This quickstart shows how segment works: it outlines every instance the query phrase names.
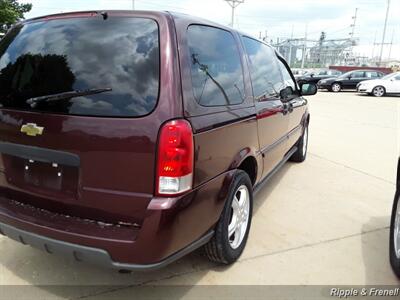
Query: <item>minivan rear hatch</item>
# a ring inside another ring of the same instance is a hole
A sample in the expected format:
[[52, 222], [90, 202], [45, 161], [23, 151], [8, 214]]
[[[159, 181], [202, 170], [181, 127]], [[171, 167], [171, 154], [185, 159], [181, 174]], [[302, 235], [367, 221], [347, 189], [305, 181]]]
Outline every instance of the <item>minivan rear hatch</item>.
[[0, 201], [10, 200], [42, 210], [88, 220], [139, 227], [154, 190], [155, 142], [157, 138], [157, 126], [148, 126], [154, 123], [150, 115], [157, 105], [159, 95], [160, 61], [159, 30], [157, 22], [151, 18], [116, 15], [105, 13], [90, 12], [77, 14], [53, 16], [28, 21], [14, 26], [0, 43]]

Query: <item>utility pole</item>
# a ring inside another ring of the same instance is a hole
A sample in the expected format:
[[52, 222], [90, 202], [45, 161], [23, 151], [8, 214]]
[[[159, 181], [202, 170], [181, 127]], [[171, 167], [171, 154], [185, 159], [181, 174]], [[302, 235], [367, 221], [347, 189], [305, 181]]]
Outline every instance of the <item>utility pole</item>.
[[302, 59], [301, 67], [303, 70], [305, 61], [307, 47], [307, 43], [308, 27], [308, 23], [306, 23], [305, 35], [303, 48]]
[[231, 22], [231, 26], [233, 29], [234, 25], [235, 11], [236, 7], [245, 2], [243, 1], [245, 0], [225, 0], [231, 7], [232, 9]]
[[388, 17], [390, 8], [390, 0], [387, 0], [387, 8], [385, 20], [384, 25], [383, 31], [382, 42], [380, 51], [379, 62], [379, 66], [381, 66], [382, 60], [383, 50], [385, 42], [385, 38], [387, 26]]
[[357, 18], [358, 8], [356, 8], [355, 11], [355, 13], [353, 17], [352, 16], [353, 22], [351, 25], [352, 31], [350, 33], [350, 38], [353, 39], [355, 31], [356, 26], [356, 22]]
[[135, 10], [135, 0], [132, 0], [132, 10]]

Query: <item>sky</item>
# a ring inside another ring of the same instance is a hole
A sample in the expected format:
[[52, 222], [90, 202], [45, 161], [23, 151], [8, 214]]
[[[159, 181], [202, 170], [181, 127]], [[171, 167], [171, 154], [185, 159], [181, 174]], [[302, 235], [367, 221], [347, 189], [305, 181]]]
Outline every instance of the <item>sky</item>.
[[[375, 40], [377, 44], [382, 42], [384, 22], [388, 0], [246, 0], [236, 8], [235, 28], [258, 37], [260, 33], [267, 32], [268, 40], [287, 37], [303, 38], [308, 27], [308, 38], [318, 40], [322, 30], [327, 33], [327, 39], [338, 38], [348, 38], [356, 8], [358, 8], [354, 37], [359, 38], [359, 45], [353, 49], [356, 54], [370, 57], [379, 53], [380, 46], [372, 47]], [[230, 25], [231, 13], [230, 5], [223, 0], [135, 0], [135, 8], [139, 10], [165, 10], [181, 12], [201, 17], [226, 25]], [[22, 4], [28, 2], [33, 4], [33, 10], [26, 15], [27, 18], [49, 14], [63, 12], [85, 10], [119, 9], [131, 9], [133, 0], [21, 0]], [[385, 43], [389, 43], [393, 40], [393, 45], [391, 51], [389, 45], [384, 45], [383, 59], [388, 59], [391, 52], [390, 58], [400, 60], [400, 0], [391, 0]]]

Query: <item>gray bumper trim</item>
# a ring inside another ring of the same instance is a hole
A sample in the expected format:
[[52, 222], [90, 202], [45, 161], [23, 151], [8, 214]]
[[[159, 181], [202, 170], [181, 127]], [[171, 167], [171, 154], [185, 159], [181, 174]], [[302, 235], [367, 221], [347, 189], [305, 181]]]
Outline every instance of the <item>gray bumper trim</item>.
[[122, 263], [116, 262], [112, 260], [108, 252], [102, 249], [94, 248], [70, 243], [53, 239], [32, 233], [21, 230], [12, 226], [0, 223], [0, 233], [8, 237], [25, 245], [29, 245], [33, 247], [44, 251], [50, 254], [64, 255], [65, 256], [70, 257], [79, 262], [85, 262], [108, 268], [138, 271], [153, 270], [161, 268], [169, 264], [191, 252], [205, 244], [212, 238], [214, 231], [211, 231], [198, 240], [183, 249], [160, 262], [152, 264], [145, 265]]

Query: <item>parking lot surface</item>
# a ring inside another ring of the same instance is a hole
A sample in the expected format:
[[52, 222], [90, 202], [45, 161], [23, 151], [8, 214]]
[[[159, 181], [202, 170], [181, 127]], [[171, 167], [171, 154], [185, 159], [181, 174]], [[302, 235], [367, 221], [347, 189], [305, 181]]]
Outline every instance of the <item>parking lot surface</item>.
[[[375, 98], [348, 92], [335, 94], [321, 91], [315, 96], [309, 98], [311, 114], [309, 151], [307, 160], [304, 164], [287, 163], [261, 190], [255, 197], [254, 214], [251, 232], [246, 249], [239, 262], [229, 267], [221, 267], [209, 262], [198, 251], [161, 270], [153, 272], [124, 274], [74, 262], [62, 257], [52, 256], [10, 240], [0, 236], [0, 284], [5, 285], [24, 285], [37, 286], [37, 295], [59, 298], [85, 296], [89, 298], [104, 295], [117, 297], [134, 291], [136, 285], [271, 285], [325, 285], [400, 284], [390, 269], [388, 258], [389, 221], [395, 186], [396, 165], [398, 156], [400, 97]], [[92, 286], [83, 292], [76, 290], [72, 296], [61, 287], [55, 288], [51, 285], [88, 285]], [[128, 285], [111, 289], [110, 285]]]

